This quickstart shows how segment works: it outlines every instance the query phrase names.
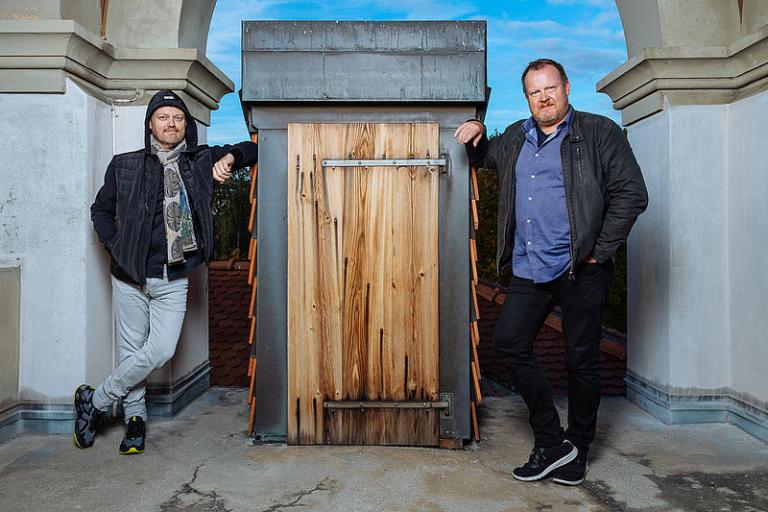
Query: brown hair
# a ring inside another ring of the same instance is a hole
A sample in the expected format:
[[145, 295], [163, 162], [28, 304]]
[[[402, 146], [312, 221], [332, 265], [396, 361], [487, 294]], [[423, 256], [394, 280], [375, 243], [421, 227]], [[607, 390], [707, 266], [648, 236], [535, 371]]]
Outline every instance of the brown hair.
[[554, 60], [545, 58], [540, 58], [529, 63], [522, 74], [521, 81], [524, 93], [527, 94], [525, 87], [525, 76], [531, 71], [535, 71], [545, 66], [550, 65], [557, 69], [564, 84], [568, 82], [568, 78], [562, 65]]

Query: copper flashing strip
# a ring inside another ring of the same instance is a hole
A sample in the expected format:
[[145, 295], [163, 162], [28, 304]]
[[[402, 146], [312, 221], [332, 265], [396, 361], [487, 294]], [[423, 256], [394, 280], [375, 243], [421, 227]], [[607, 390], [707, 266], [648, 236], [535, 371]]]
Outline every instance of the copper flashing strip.
[[107, 26], [108, 12], [109, 0], [101, 0], [100, 4], [101, 10], [101, 32], [100, 34], [102, 39], [106, 39], [107, 33]]

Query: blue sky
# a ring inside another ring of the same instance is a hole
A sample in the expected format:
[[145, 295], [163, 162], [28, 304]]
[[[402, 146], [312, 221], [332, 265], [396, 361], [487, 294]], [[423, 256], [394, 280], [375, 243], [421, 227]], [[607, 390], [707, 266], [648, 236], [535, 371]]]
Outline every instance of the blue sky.
[[[493, 90], [486, 120], [490, 130], [501, 130], [509, 124], [529, 114], [520, 83], [520, 74], [528, 62], [539, 57], [553, 58], [563, 64], [571, 82], [571, 102], [576, 108], [606, 115], [618, 121], [619, 113], [611, 108], [610, 98], [595, 92], [595, 83], [626, 60], [626, 48], [621, 23], [614, 0], [411, 0], [404, 2], [353, 0], [336, 1], [264, 0], [218, 0], [211, 23], [206, 56], [236, 83], [236, 90], [240, 88], [240, 42], [241, 20], [435, 20], [482, 19], [488, 22], [488, 84]], [[208, 138], [211, 144], [231, 143], [248, 138], [237, 94], [231, 93], [222, 99], [220, 109], [213, 112]]]

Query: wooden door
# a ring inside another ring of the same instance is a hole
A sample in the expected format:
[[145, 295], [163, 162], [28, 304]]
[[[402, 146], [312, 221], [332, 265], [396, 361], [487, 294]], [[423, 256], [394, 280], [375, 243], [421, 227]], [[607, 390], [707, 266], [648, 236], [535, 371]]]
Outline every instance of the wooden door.
[[438, 196], [438, 168], [424, 166], [402, 167], [323, 167], [323, 159], [435, 159], [439, 152], [438, 124], [288, 124], [288, 442], [294, 444], [363, 444], [438, 445], [438, 410], [338, 409], [333, 411], [323, 408], [324, 401], [435, 401], [439, 399]]

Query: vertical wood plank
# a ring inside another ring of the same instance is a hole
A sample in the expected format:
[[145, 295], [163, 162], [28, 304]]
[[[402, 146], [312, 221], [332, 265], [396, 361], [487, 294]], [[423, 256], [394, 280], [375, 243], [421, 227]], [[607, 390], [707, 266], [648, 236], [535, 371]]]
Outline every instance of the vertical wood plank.
[[403, 414], [392, 411], [339, 411], [325, 415], [321, 405], [326, 400], [403, 400], [408, 398], [434, 400], [439, 396], [438, 254], [437, 240], [438, 168], [323, 168], [319, 163], [324, 159], [425, 158], [439, 154], [438, 125], [415, 125], [339, 124], [309, 125], [289, 124], [288, 213], [288, 265], [289, 443], [400, 444], [437, 444], [437, 416], [434, 411]]
[[249, 200], [252, 205], [255, 201], [255, 197], [254, 193], [255, 189], [258, 170], [258, 164], [253, 164], [250, 171], [250, 179]]
[[479, 429], [478, 419], [477, 416], [476, 405], [473, 400], [471, 403], [471, 417], [473, 429], [474, 436], [474, 440], [478, 442], [481, 440]]
[[253, 285], [254, 278], [256, 269], [257, 260], [257, 256], [258, 240], [253, 237], [250, 242], [249, 251], [249, 272], [248, 276], [247, 281], [249, 285]]
[[473, 362], [470, 363], [471, 369], [471, 374], [472, 378], [471, 379], [475, 396], [475, 402], [478, 404], [482, 403], [482, 396], [479, 383], [479, 373], [477, 365]]
[[248, 402], [251, 403], [253, 399], [254, 386], [255, 382], [256, 372], [256, 358], [251, 356], [249, 363], [249, 372], [250, 380], [249, 387]]
[[256, 401], [254, 396], [250, 403], [250, 410], [248, 427], [248, 431], [249, 435], [253, 435], [254, 422], [255, 416]]
[[248, 318], [251, 319], [255, 317], [255, 311], [256, 297], [258, 282], [258, 278], [256, 277], [253, 282], [251, 293], [251, 297], [250, 301], [249, 308]]
[[471, 323], [472, 327], [473, 338], [476, 345], [479, 346], [480, 340], [479, 330], [478, 323], [477, 321], [474, 321]]
[[479, 307], [477, 297], [477, 293], [475, 283], [471, 281], [470, 285], [471, 291], [471, 297], [474, 311], [475, 315], [475, 320], [479, 320], [480, 316], [479, 315]]

